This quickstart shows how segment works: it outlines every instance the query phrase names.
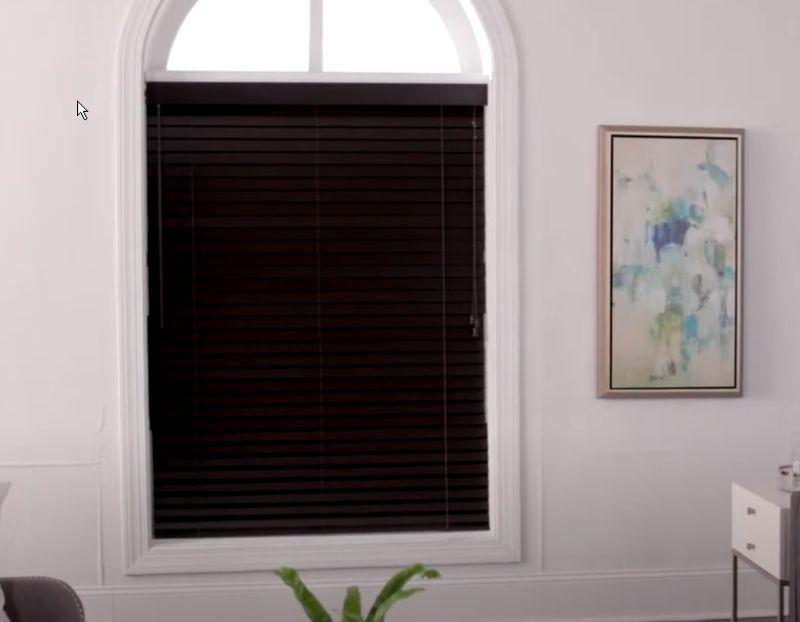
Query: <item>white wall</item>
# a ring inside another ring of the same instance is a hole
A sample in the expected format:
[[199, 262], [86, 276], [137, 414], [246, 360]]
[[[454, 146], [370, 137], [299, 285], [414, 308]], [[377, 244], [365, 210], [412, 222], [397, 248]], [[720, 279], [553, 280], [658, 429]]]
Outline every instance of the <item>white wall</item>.
[[[800, 115], [800, 86], [796, 70], [800, 54], [800, 4], [795, 0], [504, 0], [518, 43], [522, 75], [523, 489], [525, 560], [523, 564], [446, 568], [444, 581], [394, 613], [394, 619], [424, 622], [525, 622], [533, 620], [632, 620], [726, 616], [729, 604], [729, 481], [736, 478], [773, 476], [775, 465], [788, 458], [792, 436], [800, 427], [799, 362], [796, 351], [800, 285], [792, 267], [800, 265]], [[0, 480], [13, 480], [0, 528], [0, 574], [58, 575], [78, 587], [88, 607], [90, 622], [141, 620], [300, 620], [290, 595], [268, 575], [127, 578], [122, 570], [115, 320], [115, 56], [126, 9], [136, 0], [1, 0], [0, 11], [0, 263]], [[599, 401], [594, 395], [595, 129], [601, 123], [746, 127], [745, 397], [741, 399]], [[330, 604], [338, 604], [342, 585], [358, 582], [376, 586], [389, 570], [308, 573]], [[768, 612], [775, 589], [755, 574], [744, 577], [743, 610]], [[75, 117], [76, 97], [90, 109], [87, 123]]]

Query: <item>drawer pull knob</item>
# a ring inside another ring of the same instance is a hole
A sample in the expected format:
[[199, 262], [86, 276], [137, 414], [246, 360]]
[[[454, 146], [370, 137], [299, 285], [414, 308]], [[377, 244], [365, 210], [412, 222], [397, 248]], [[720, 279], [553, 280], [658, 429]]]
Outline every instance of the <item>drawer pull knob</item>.
[[749, 507], [747, 507], [747, 514], [750, 515], [755, 515], [756, 513], [756, 512], [755, 508]]
[[755, 550], [756, 547], [755, 544], [751, 543], [747, 543], [746, 546], [747, 550]]

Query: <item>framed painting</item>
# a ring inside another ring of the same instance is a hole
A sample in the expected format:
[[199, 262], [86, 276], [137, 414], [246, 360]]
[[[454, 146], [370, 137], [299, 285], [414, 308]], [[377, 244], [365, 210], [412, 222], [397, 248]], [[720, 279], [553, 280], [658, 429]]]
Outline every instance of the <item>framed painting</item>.
[[599, 397], [740, 396], [742, 391], [741, 365], [742, 349], [742, 259], [743, 157], [744, 131], [740, 129], [606, 126], [599, 127], [598, 391]]

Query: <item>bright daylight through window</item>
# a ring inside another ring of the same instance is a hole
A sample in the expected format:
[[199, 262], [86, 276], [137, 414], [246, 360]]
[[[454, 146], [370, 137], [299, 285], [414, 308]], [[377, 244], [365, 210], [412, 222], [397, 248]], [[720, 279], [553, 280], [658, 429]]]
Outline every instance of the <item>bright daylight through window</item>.
[[198, 0], [182, 24], [173, 44], [167, 66], [168, 70], [243, 71], [307, 71], [309, 64], [309, 0]]
[[392, 0], [381, 2], [373, 0], [325, 0], [323, 4], [323, 69], [327, 71], [352, 72], [454, 73], [460, 70], [459, 58], [452, 40], [438, 13], [428, 0]]
[[[170, 52], [167, 69], [182, 71], [308, 71], [310, 67], [310, 38], [321, 34], [322, 70], [335, 72], [434, 73], [458, 73], [461, 69], [458, 52], [439, 14], [429, 0], [325, 0], [320, 4], [304, 0], [198, 0], [181, 26]], [[322, 30], [311, 30], [313, 19], [321, 19]], [[311, 16], [314, 7], [321, 8], [321, 15]]]

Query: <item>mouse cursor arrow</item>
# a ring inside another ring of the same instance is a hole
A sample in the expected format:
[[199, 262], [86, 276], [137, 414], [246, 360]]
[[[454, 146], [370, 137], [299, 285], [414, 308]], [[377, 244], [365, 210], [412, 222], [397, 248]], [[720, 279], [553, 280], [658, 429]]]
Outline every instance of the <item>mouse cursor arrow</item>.
[[88, 119], [87, 112], [88, 114], [88, 109], [87, 109], [82, 105], [80, 101], [77, 101], [77, 115], [75, 116], [80, 116], [84, 119], [82, 120], [86, 120]]

